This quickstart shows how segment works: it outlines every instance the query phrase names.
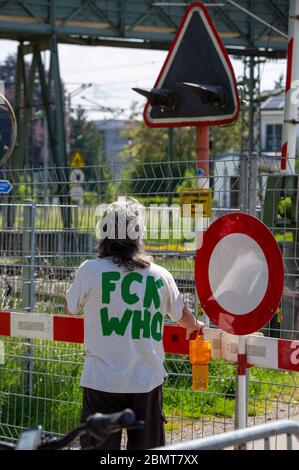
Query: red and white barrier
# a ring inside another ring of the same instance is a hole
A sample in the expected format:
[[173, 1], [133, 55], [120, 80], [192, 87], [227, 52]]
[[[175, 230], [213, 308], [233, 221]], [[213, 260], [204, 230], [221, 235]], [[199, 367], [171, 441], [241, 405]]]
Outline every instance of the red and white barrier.
[[[41, 313], [0, 312], [0, 336], [15, 337], [79, 343], [84, 343], [84, 318], [62, 315], [52, 315]], [[247, 364], [274, 369], [282, 369], [299, 372], [299, 341], [294, 341], [265, 337], [258, 333], [246, 336]], [[204, 337], [212, 341], [212, 358], [220, 358], [232, 362], [237, 362], [238, 354], [238, 336], [229, 334], [217, 329], [206, 328]], [[185, 337], [185, 330], [179, 326], [166, 324], [164, 327], [163, 340], [165, 352], [185, 355], [189, 354], [189, 344]]]

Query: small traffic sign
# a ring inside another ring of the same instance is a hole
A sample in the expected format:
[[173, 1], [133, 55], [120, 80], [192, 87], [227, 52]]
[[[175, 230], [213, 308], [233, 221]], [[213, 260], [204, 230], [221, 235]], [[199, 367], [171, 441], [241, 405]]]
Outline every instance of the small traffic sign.
[[166, 127], [231, 124], [237, 120], [240, 107], [240, 103], [234, 71], [228, 55], [220, 37], [211, 19], [205, 6], [199, 2], [193, 2], [187, 9], [172, 43], [168, 54], [153, 88], [149, 90], [139, 89], [133, 89], [148, 99], [144, 112], [144, 122], [151, 127]]
[[197, 251], [195, 265], [195, 280], [198, 296], [201, 304], [212, 322], [226, 332], [238, 335], [246, 335], [257, 331], [267, 323], [275, 313], [280, 302], [283, 290], [284, 278], [283, 262], [279, 246], [269, 229], [258, 219], [247, 214], [239, 213], [232, 213], [215, 220], [204, 234], [201, 247]]
[[76, 168], [71, 171], [70, 178], [71, 183], [76, 184], [80, 184], [84, 182], [85, 178], [84, 172], [79, 168]]
[[85, 160], [80, 150], [76, 150], [72, 157], [70, 162], [70, 166], [73, 167], [77, 168], [86, 166]]
[[180, 197], [180, 201], [181, 213], [183, 217], [185, 212], [185, 207], [191, 205], [191, 211], [186, 211], [188, 216], [190, 214], [193, 219], [196, 215], [196, 205], [201, 205], [200, 214], [204, 217], [211, 217], [212, 211], [212, 193], [210, 189], [189, 188], [185, 188], [181, 190]]
[[196, 168], [196, 176], [201, 177], [199, 176], [204, 176], [205, 174], [205, 173], [204, 169], [200, 168]]
[[0, 180], [0, 193], [5, 194], [7, 194], [11, 191], [13, 187], [9, 181], [5, 180]]

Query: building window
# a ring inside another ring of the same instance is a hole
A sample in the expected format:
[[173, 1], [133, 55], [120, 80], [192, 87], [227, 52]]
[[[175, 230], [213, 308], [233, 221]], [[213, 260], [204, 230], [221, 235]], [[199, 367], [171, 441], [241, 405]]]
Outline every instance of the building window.
[[282, 124], [272, 124], [266, 126], [266, 150], [269, 151], [280, 151], [281, 147], [282, 137]]

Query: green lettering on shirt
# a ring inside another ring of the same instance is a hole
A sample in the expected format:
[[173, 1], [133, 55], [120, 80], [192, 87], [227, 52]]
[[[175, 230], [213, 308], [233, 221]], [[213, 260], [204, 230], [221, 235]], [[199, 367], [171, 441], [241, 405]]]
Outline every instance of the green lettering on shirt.
[[[152, 338], [157, 341], [162, 341], [163, 315], [158, 310], [154, 315], [149, 309], [153, 307], [157, 310], [160, 306], [160, 300], [159, 289], [165, 284], [161, 278], [156, 280], [154, 276], [146, 276], [145, 292], [143, 300], [143, 310], [132, 310], [127, 308], [124, 312], [114, 312], [118, 315], [109, 317], [109, 305], [111, 301], [111, 293], [116, 291], [116, 284], [121, 278], [121, 273], [117, 271], [108, 272], [102, 273], [102, 304], [107, 304], [107, 307], [103, 307], [99, 311], [103, 336], [110, 336], [113, 332], [117, 335], [124, 336], [128, 328], [129, 323], [132, 319], [131, 330], [131, 339]], [[142, 301], [137, 293], [132, 292], [135, 288], [131, 286], [134, 282], [142, 284], [143, 280], [142, 274], [135, 272], [130, 272], [123, 277], [121, 281], [120, 288], [114, 295], [121, 295], [122, 301], [128, 305], [132, 305]], [[138, 285], [135, 289], [138, 291]]]
[[140, 300], [137, 294], [135, 293], [131, 293], [130, 290], [131, 284], [135, 281], [141, 284], [143, 280], [143, 276], [140, 273], [136, 272], [132, 272], [128, 274], [124, 277], [124, 278], [121, 285], [121, 292], [122, 300], [128, 304], [130, 305], [134, 304]]
[[157, 311], [153, 317], [151, 324], [151, 336], [157, 341], [161, 341], [162, 337], [162, 331], [163, 317], [161, 313]]
[[114, 281], [118, 281], [119, 280], [121, 276], [119, 272], [113, 272], [106, 272], [102, 274], [102, 303], [107, 304], [111, 303], [110, 302], [110, 292], [112, 292], [116, 290], [116, 286]]
[[155, 308], [159, 308], [160, 306], [160, 299], [158, 289], [163, 286], [164, 282], [161, 278], [157, 280], [152, 276], [147, 276], [146, 287], [143, 305], [146, 308], [150, 308], [153, 301], [153, 303]]
[[138, 310], [135, 310], [134, 313], [132, 321], [132, 339], [140, 339], [140, 335], [142, 330], [143, 332], [143, 338], [150, 338], [151, 329], [150, 325], [151, 319], [151, 315], [149, 311], [148, 310], [144, 310], [143, 320], [142, 317], [142, 312]]
[[108, 311], [107, 307], [103, 307], [105, 308], [100, 309], [100, 314], [102, 327], [102, 331], [104, 336], [110, 336], [114, 330], [117, 335], [124, 336], [126, 330], [129, 322], [133, 314], [133, 310], [126, 309], [122, 317], [121, 318], [113, 317], [109, 319], [108, 315]]

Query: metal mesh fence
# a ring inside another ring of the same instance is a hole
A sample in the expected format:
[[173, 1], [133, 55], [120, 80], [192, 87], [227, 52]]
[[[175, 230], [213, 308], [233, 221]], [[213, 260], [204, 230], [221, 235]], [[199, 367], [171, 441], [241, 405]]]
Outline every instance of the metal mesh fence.
[[[0, 310], [63, 313], [64, 294], [72, 281], [76, 269], [82, 261], [95, 256], [96, 241], [97, 205], [113, 201], [119, 195], [132, 195], [145, 205], [179, 205], [181, 190], [198, 187], [195, 161], [186, 162], [130, 164], [120, 163], [116, 173], [115, 166], [101, 165], [84, 168], [85, 180], [80, 182], [84, 196], [74, 193], [77, 204], [69, 196], [70, 188], [80, 184], [70, 184], [72, 169], [66, 168], [3, 170], [2, 177], [12, 183], [14, 191], [8, 196], [4, 196], [0, 205], [0, 245], [1, 249], [0, 272]], [[2, 337], [5, 344], [5, 362], [0, 368], [0, 438], [15, 439], [21, 429], [41, 424], [49, 432], [60, 435], [75, 426], [80, 417], [81, 395], [79, 380], [84, 356], [83, 345]], [[191, 367], [187, 357], [166, 354], [166, 367], [169, 375], [164, 388], [164, 409], [168, 421], [166, 427], [168, 444], [232, 430], [235, 426], [235, 400], [236, 396], [235, 365], [219, 360], [213, 360], [209, 368], [209, 391], [195, 393], [191, 388]], [[260, 158], [258, 165], [256, 198], [257, 216], [267, 224], [277, 238], [284, 257], [286, 272], [286, 288], [280, 309], [268, 325], [262, 330], [265, 335], [298, 340], [298, 297], [299, 277], [297, 259], [297, 198], [298, 176], [280, 176], [278, 160], [270, 163]], [[252, 367], [249, 372], [249, 425], [298, 415], [299, 382], [297, 373]], [[160, 231], [146, 235], [145, 244], [155, 261], [172, 272], [187, 305], [199, 313], [194, 284], [194, 250], [185, 244], [188, 240], [181, 234], [176, 237]], [[213, 162], [211, 177], [201, 180], [211, 188], [213, 196], [212, 220], [231, 211], [246, 210], [248, 205], [244, 198], [250, 191], [250, 159], [245, 159], [249, 169], [248, 179], [240, 171], [240, 156], [229, 155]]]

